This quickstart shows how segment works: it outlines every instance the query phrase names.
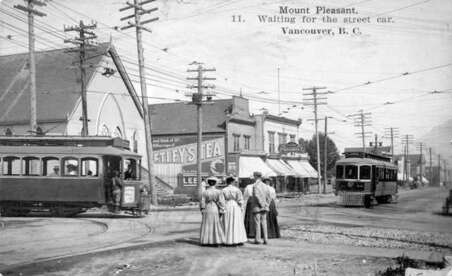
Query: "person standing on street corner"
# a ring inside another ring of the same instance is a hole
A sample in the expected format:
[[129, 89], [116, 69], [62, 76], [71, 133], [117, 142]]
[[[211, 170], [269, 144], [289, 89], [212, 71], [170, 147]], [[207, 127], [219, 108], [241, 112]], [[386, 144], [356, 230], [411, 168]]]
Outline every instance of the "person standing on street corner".
[[242, 211], [244, 215], [244, 222], [245, 226], [246, 234], [248, 238], [255, 238], [255, 227], [252, 208], [255, 199], [253, 195], [253, 192], [254, 182], [250, 184], [249, 184], [245, 187], [244, 192], [243, 198], [244, 200], [242, 206]]
[[253, 174], [255, 181], [253, 189], [253, 195], [255, 199], [253, 203], [252, 209], [256, 232], [255, 237], [255, 243], [260, 245], [261, 241], [261, 231], [264, 245], [268, 243], [267, 222], [267, 214], [269, 210], [269, 206], [271, 202], [271, 197], [270, 192], [266, 184], [262, 182], [262, 172], [254, 172]]
[[273, 238], [280, 238], [280, 231], [277, 218], [278, 214], [278, 212], [276, 208], [276, 200], [277, 200], [275, 188], [272, 185], [271, 179], [269, 178], [264, 178], [263, 182], [266, 184], [269, 190], [270, 194], [271, 201], [269, 207], [269, 211], [267, 215], [268, 237], [268, 238], [272, 239]]
[[234, 185], [236, 181], [235, 177], [231, 176], [226, 178], [226, 187], [222, 190], [225, 200], [225, 212], [223, 217], [223, 221], [225, 236], [225, 245], [243, 245], [243, 243], [247, 241], [246, 231], [244, 225], [242, 210], [241, 206], [243, 205], [243, 196], [241, 190]]
[[222, 191], [218, 190], [215, 186], [218, 182], [215, 177], [211, 177], [207, 179], [208, 186], [205, 191], [203, 191], [200, 204], [200, 208], [202, 215], [202, 220], [200, 232], [200, 245], [206, 245], [217, 246], [223, 244], [225, 239], [222, 223], [221, 225], [220, 215], [224, 213], [224, 199]]
[[121, 192], [123, 185], [121, 177], [120, 179], [120, 175], [119, 171], [115, 170], [113, 173], [112, 182], [112, 191], [114, 207], [114, 211], [115, 213], [119, 212], [121, 199]]

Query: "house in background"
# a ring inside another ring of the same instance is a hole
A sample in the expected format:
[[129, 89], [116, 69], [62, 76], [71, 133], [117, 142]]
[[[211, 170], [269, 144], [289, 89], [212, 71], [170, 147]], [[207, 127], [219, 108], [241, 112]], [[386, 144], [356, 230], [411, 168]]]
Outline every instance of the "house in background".
[[[86, 57], [88, 66], [86, 70], [87, 84], [88, 134], [93, 135], [119, 137], [130, 141], [130, 149], [143, 155], [143, 164], [147, 164], [146, 157], [145, 138], [142, 107], [131, 81], [113, 45], [109, 43], [101, 43]], [[81, 94], [80, 71], [78, 66], [79, 58], [77, 53], [67, 51], [68, 49], [53, 50], [36, 52], [37, 123], [44, 133], [51, 135], [80, 135], [82, 128]], [[29, 135], [30, 108], [29, 85], [28, 53], [0, 56], [0, 134]]]

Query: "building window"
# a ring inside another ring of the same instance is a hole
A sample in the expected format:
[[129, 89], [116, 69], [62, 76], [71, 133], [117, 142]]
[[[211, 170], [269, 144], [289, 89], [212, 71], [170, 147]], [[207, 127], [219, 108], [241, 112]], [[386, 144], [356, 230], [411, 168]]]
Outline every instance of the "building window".
[[296, 141], [295, 142], [296, 135], [291, 134], [290, 136], [289, 134], [290, 139], [290, 143], [291, 142], [295, 143]]
[[278, 133], [278, 139], [279, 145], [286, 144], [287, 142], [287, 134], [283, 133]]
[[123, 138], [123, 135], [121, 129], [118, 127], [116, 127], [114, 133], [113, 132], [113, 137], [122, 138]]
[[275, 133], [273, 132], [268, 132], [269, 142], [269, 151], [270, 153], [274, 153], [275, 151]]
[[111, 134], [109, 128], [104, 124], [101, 129], [100, 134], [102, 136], [111, 136]]
[[246, 150], [250, 150], [250, 140], [251, 136], [245, 135], [244, 136], [244, 149]]
[[235, 152], [240, 151], [240, 135], [238, 134], [233, 134], [233, 151]]

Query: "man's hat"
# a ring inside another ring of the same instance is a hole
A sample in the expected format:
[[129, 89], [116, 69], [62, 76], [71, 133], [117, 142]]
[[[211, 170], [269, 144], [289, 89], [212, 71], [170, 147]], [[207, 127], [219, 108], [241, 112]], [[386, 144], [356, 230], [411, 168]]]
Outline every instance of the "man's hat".
[[254, 177], [262, 177], [262, 173], [258, 171], [255, 171], [253, 174]]

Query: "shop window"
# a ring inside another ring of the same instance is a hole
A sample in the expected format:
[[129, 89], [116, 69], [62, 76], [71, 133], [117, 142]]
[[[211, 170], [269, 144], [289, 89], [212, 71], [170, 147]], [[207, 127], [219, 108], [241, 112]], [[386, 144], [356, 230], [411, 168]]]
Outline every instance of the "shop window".
[[235, 152], [240, 151], [240, 135], [238, 134], [233, 134], [233, 151]]
[[279, 145], [282, 145], [287, 143], [287, 134], [283, 133], [278, 133], [278, 139]]
[[251, 137], [247, 135], [244, 135], [244, 148], [245, 150], [249, 150], [250, 148], [250, 139]]
[[46, 158], [42, 158], [42, 162], [43, 174], [45, 176], [55, 177], [60, 175], [60, 161], [58, 158], [54, 157], [44, 157]]
[[20, 158], [18, 157], [12, 156], [8, 156], [3, 158], [3, 174], [12, 176], [15, 175], [20, 175], [21, 171], [21, 165]]
[[81, 176], [95, 177], [98, 176], [98, 160], [95, 158], [82, 158], [81, 161]]
[[366, 165], [367, 166], [360, 166], [360, 179], [363, 180], [369, 180], [371, 177], [371, 167]]
[[28, 176], [38, 176], [41, 174], [40, 169], [40, 159], [36, 157], [24, 157], [22, 160], [22, 174]]
[[274, 153], [275, 151], [275, 133], [273, 132], [268, 132], [269, 142], [269, 153]]
[[79, 163], [78, 159], [72, 158], [67, 158], [63, 159], [63, 166], [62, 164], [63, 170], [63, 175], [66, 176], [78, 176], [79, 168]]

